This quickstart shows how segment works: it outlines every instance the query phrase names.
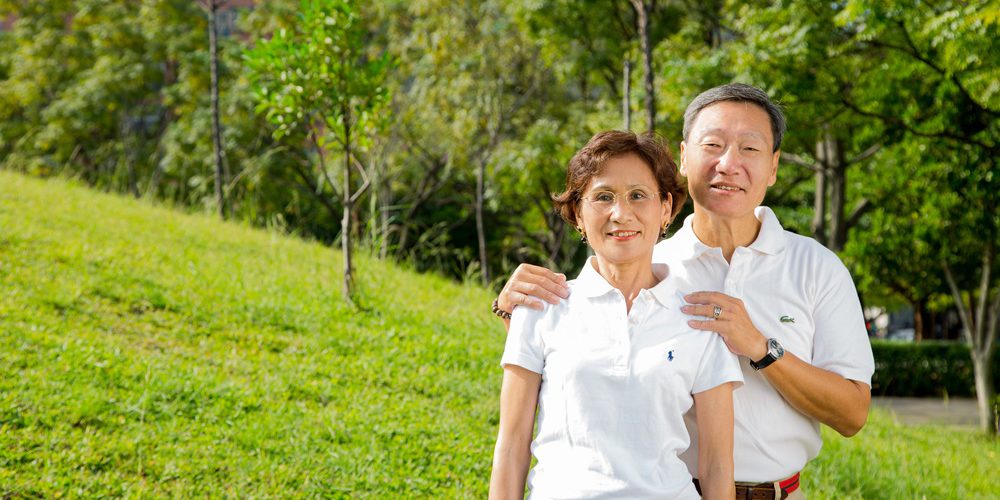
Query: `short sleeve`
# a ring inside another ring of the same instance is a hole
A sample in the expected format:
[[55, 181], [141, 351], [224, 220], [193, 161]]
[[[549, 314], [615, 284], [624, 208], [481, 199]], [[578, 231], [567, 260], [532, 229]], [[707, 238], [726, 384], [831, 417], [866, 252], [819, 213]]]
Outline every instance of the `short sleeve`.
[[738, 358], [728, 348], [720, 335], [709, 332], [704, 333], [710, 336], [706, 344], [705, 348], [691, 392], [695, 394], [706, 391], [726, 383], [735, 382], [734, 388], [741, 386], [744, 380]]
[[829, 271], [825, 273], [828, 277], [819, 281], [814, 310], [815, 331], [813, 341], [812, 364], [851, 380], [862, 382], [870, 386], [874, 368], [873, 354], [865, 326], [863, 314], [855, 286], [847, 269], [836, 256], [831, 255], [831, 260], [826, 267]]
[[[501, 360], [501, 367], [510, 364], [522, 367], [533, 372], [541, 374], [544, 363], [544, 347], [539, 326], [544, 313], [525, 307], [516, 307], [512, 314], [504, 351]], [[545, 310], [549, 309], [547, 304]]]

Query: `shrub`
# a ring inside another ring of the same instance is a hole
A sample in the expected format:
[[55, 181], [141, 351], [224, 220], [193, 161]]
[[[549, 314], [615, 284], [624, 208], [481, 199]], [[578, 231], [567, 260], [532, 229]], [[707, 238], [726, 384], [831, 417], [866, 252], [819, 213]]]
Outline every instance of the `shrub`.
[[[941, 396], [975, 396], [975, 387], [972, 363], [968, 346], [960, 342], [928, 341], [913, 343], [906, 343], [894, 341], [872, 340], [872, 346], [875, 362], [875, 372], [872, 379], [872, 395], [910, 397]], [[994, 355], [992, 370], [995, 383], [1000, 387], [1000, 355]]]

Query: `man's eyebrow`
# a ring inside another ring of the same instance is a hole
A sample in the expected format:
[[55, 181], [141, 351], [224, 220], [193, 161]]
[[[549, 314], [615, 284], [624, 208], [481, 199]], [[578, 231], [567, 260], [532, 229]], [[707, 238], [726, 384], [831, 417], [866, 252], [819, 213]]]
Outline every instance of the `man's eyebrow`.
[[[762, 140], [767, 141], [767, 137], [763, 134], [755, 131], [745, 131], [738, 134], [741, 136], [751, 136]], [[701, 139], [708, 135], [715, 134], [723, 134], [726, 130], [719, 128], [711, 128], [703, 131], [700, 135]]]

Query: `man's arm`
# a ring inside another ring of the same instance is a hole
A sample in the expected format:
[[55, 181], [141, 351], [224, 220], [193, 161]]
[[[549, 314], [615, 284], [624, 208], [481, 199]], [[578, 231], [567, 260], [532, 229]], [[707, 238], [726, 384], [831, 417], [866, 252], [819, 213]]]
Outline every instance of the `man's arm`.
[[[760, 371], [764, 376], [795, 409], [824, 423], [846, 437], [854, 436], [866, 424], [871, 398], [871, 389], [866, 383], [848, 379], [837, 374], [814, 366], [786, 351], [782, 358]], [[764, 358], [763, 353], [758, 359]]]
[[525, 482], [531, 458], [530, 450], [538, 393], [541, 381], [541, 375], [521, 367], [509, 364], [505, 366], [500, 401], [500, 416], [498, 436], [494, 454], [489, 494], [489, 499], [522, 499], [524, 495]]
[[[829, 426], [844, 436], [853, 436], [863, 427], [867, 419], [871, 397], [870, 387], [865, 383], [845, 378], [835, 373], [812, 365], [786, 351], [782, 358], [761, 371], [776, 390], [797, 410]], [[715, 306], [722, 307], [722, 313], [717, 320], [690, 320], [689, 324], [692, 328], [716, 332], [721, 335], [732, 353], [754, 360], [761, 360], [767, 353], [767, 339], [752, 323], [742, 301], [724, 294], [715, 292], [700, 292], [686, 296], [685, 300], [694, 305], [683, 307], [683, 312], [693, 315], [711, 317]]]
[[693, 395], [695, 404], [699, 447], [698, 460], [698, 477], [704, 498], [732, 499], [735, 495], [733, 452], [734, 417], [733, 412], [733, 383], [727, 383]]
[[[543, 310], [543, 301], [556, 305], [561, 300], [570, 296], [565, 275], [553, 272], [547, 268], [521, 263], [511, 276], [503, 288], [497, 300], [497, 305], [500, 310], [510, 313], [515, 306], [524, 306], [537, 310]], [[509, 319], [504, 319], [505, 328], [509, 329], [510, 323]]]

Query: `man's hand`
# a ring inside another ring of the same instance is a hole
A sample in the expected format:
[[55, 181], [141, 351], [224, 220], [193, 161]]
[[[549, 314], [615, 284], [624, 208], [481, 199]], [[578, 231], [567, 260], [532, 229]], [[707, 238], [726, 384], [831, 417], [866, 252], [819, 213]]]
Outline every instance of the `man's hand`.
[[716, 292], [697, 292], [685, 296], [685, 300], [692, 305], [682, 307], [682, 312], [691, 315], [713, 318], [716, 305], [721, 308], [721, 312], [716, 319], [700, 320], [689, 320], [688, 325], [696, 329], [717, 332], [723, 339], [730, 351], [737, 355], [747, 357], [754, 361], [759, 361], [767, 355], [767, 339], [753, 324], [742, 301], [727, 295]]
[[498, 299], [498, 305], [501, 310], [512, 312], [515, 306], [524, 306], [538, 310], [543, 310], [543, 301], [553, 304], [558, 304], [560, 300], [569, 297], [569, 288], [567, 287], [565, 275], [553, 272], [543, 267], [521, 263], [516, 269], [503, 288]]

